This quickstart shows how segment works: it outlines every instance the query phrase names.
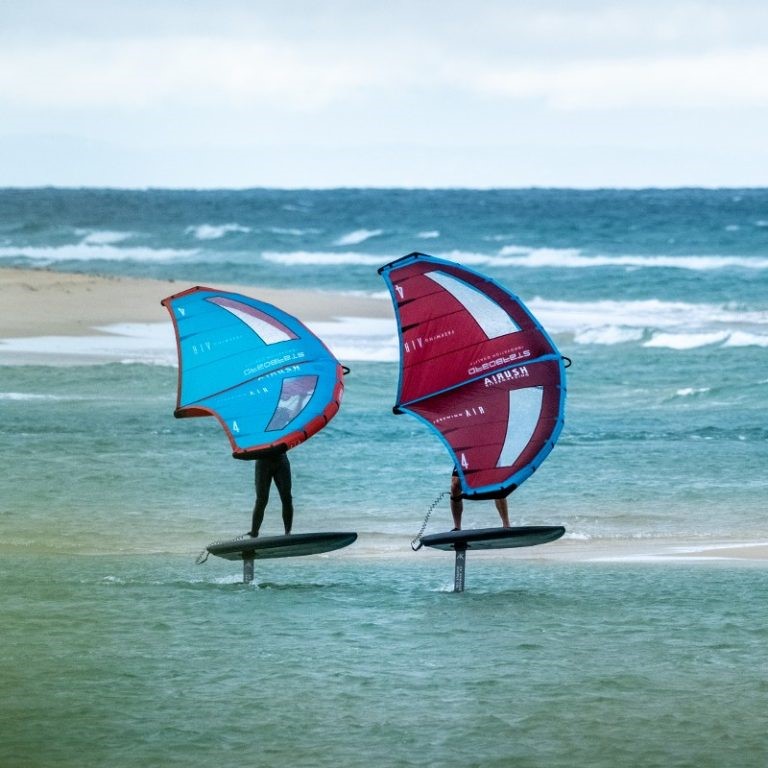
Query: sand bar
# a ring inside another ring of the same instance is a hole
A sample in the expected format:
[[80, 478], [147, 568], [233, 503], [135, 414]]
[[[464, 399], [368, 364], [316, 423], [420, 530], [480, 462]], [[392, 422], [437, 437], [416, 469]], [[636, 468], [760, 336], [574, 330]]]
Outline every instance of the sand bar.
[[[162, 298], [185, 290], [194, 284], [185, 281], [157, 280], [70, 273], [41, 269], [0, 268], [0, 339], [94, 335], [99, 327], [129, 323], [169, 323], [168, 312], [159, 304]], [[505, 557], [549, 561], [585, 561], [666, 562], [697, 561], [768, 564], [768, 541], [687, 542], [678, 540], [662, 541], [581, 541], [564, 539], [545, 546], [505, 553]], [[215, 287], [244, 293], [278, 306], [307, 322], [332, 320], [339, 317], [392, 319], [390, 300], [360, 296], [286, 289], [268, 289], [255, 286], [215, 284]], [[393, 556], [394, 540], [359, 548], [359, 554]], [[50, 362], [51, 355], [18, 355], [18, 362]], [[396, 551], [411, 555], [409, 540], [396, 541]], [[92, 362], [89, 357], [77, 358], [70, 356], [68, 362]]]
[[563, 539], [539, 548], [532, 548], [529, 554], [551, 560], [605, 562], [643, 562], [667, 563], [691, 561], [758, 563], [768, 566], [768, 542], [763, 540], [749, 541], [699, 541], [695, 542], [673, 538], [669, 539], [612, 539], [583, 541]]
[[[67, 273], [41, 269], [0, 268], [0, 339], [43, 336], [75, 336], [92, 334], [97, 327], [122, 323], [160, 323], [169, 321], [168, 313], [160, 303], [161, 299], [192, 287], [195, 283], [183, 281], [139, 279], [125, 277]], [[216, 288], [241, 292], [277, 306], [305, 321], [326, 321], [338, 317], [387, 318], [393, 316], [389, 300], [354, 295], [287, 289], [275, 289], [252, 286], [214, 284]]]

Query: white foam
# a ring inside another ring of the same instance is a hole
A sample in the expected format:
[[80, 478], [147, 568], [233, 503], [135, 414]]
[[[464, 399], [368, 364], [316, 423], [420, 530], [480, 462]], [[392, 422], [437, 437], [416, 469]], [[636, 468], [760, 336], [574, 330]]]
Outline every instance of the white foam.
[[128, 261], [149, 262], [172, 261], [185, 259], [196, 254], [197, 250], [169, 249], [156, 249], [145, 247], [130, 247], [120, 248], [105, 244], [91, 244], [86, 237], [81, 243], [54, 247], [0, 247], [0, 257], [23, 257], [37, 261], [44, 265], [64, 261], [94, 261], [98, 260], [113, 261]]
[[63, 400], [64, 398], [54, 395], [27, 393], [7, 392], [0, 392], [0, 400], [19, 401], [52, 401]]
[[615, 345], [616, 344], [628, 343], [642, 339], [644, 333], [642, 329], [608, 325], [599, 327], [591, 327], [574, 333], [574, 341], [578, 344]]
[[312, 228], [306, 229], [277, 227], [269, 227], [268, 231], [274, 234], [296, 236], [302, 236], [308, 234], [317, 234], [319, 230]]
[[[500, 256], [474, 252], [462, 251], [455, 250], [444, 253], [438, 255], [443, 258], [470, 267], [493, 266], [503, 266], [516, 263], [515, 259], [508, 260]], [[520, 252], [528, 253], [530, 249], [524, 249]], [[513, 249], [517, 246], [511, 246]]]
[[[351, 251], [340, 253], [331, 253], [323, 251], [290, 251], [286, 252], [266, 251], [260, 255], [266, 260], [288, 266], [295, 265], [306, 265], [329, 266], [343, 265], [380, 266], [399, 258], [401, 254], [374, 255]], [[520, 263], [518, 258], [506, 258], [494, 255], [462, 251], [450, 251], [439, 255], [444, 258], [469, 267], [498, 266], [540, 266], [533, 263]], [[564, 254], [578, 254], [578, 251], [550, 249], [540, 249], [535, 253], [545, 262], [551, 258], [553, 266], [558, 266], [558, 261], [562, 260]], [[513, 246], [514, 252], [529, 254], [532, 250]], [[347, 241], [347, 245], [354, 244]], [[342, 244], [338, 240], [337, 245]]]
[[165, 365], [176, 365], [176, 350], [171, 323], [113, 324], [95, 329], [103, 332], [103, 335], [74, 336], [51, 336], [12, 338], [0, 340], [0, 354], [5, 352], [55, 356], [61, 358], [71, 357], [79, 359], [88, 358], [96, 362], [107, 360], [115, 360], [123, 362], [138, 362]]
[[494, 258], [488, 263], [503, 266], [517, 266], [533, 268], [548, 267], [574, 267], [585, 266], [584, 259], [579, 249], [571, 248], [560, 249], [556, 248], [532, 248], [516, 245], [507, 245], [500, 250], [498, 256]]
[[397, 330], [393, 320], [351, 317], [340, 317], [333, 321], [327, 321], [307, 323], [308, 327], [321, 338], [338, 359], [342, 361], [359, 361], [394, 362], [398, 360], [399, 346]]
[[[662, 301], [657, 299], [626, 301], [605, 300], [590, 302], [553, 301], [536, 297], [525, 303], [550, 334], [572, 334], [576, 344], [611, 345], [644, 342], [649, 346], [688, 349], [703, 345], [720, 343], [726, 346], [768, 346], [768, 311], [742, 309], [737, 305], [720, 305]], [[376, 299], [390, 299], [387, 290], [367, 294]]]
[[[501, 249], [498, 257], [488, 257], [485, 263], [502, 266], [512, 266], [532, 268], [570, 268], [577, 269], [615, 266], [641, 268], [672, 268], [699, 271], [733, 268], [759, 270], [768, 269], [768, 259], [757, 257], [715, 256], [627, 255], [584, 255], [577, 249], [527, 248], [511, 244]], [[471, 255], [472, 260], [477, 264], [476, 255]]]
[[251, 231], [251, 228], [234, 223], [219, 225], [203, 224], [189, 227], [185, 230], [187, 234], [193, 234], [196, 239], [203, 240], [210, 240], [219, 239], [230, 233], [235, 232], [247, 233]]
[[699, 394], [703, 394], [712, 390], [708, 387], [692, 388], [694, 387], [685, 387], [677, 390], [675, 394], [678, 396], [685, 397], [691, 396]]
[[334, 243], [334, 245], [339, 246], [357, 245], [371, 238], [376, 237], [382, 234], [384, 230], [378, 229], [374, 230], [362, 229], [358, 229], [340, 237]]
[[[131, 323], [105, 326], [97, 328], [103, 335], [73, 336], [49, 336], [0, 339], [0, 353], [20, 353], [55, 356], [59, 358], [90, 359], [94, 362], [113, 361], [172, 366], [177, 366], [176, 344], [171, 323]], [[333, 321], [307, 323], [308, 327], [322, 339], [340, 361], [365, 361], [390, 362], [398, 360], [398, 336], [393, 320], [350, 317], [340, 317]]]
[[[768, 346], [768, 310], [745, 310], [736, 305], [695, 304], [684, 302], [668, 302], [655, 299], [631, 301], [564, 302], [534, 298], [526, 304], [551, 334], [573, 334], [574, 343], [606, 345], [642, 343], [649, 347], [664, 347], [682, 350], [713, 344], [728, 346]], [[388, 292], [375, 292], [375, 298], [388, 298]]]
[[133, 236], [133, 233], [128, 232], [110, 231], [99, 231], [77, 230], [77, 233], [83, 236], [82, 243], [88, 245], [107, 245], [125, 241]]
[[731, 347], [757, 346], [762, 347], [768, 347], [768, 335], [761, 335], [739, 331], [735, 331], [729, 335], [728, 339], [725, 341], [724, 346]]
[[588, 534], [589, 533], [581, 532], [566, 531], [562, 538], [567, 540], [580, 541], [591, 541], [593, 537]]
[[582, 344], [615, 344], [643, 341], [646, 346], [688, 349], [709, 344], [722, 343], [729, 346], [768, 346], [768, 311], [742, 309], [735, 305], [694, 304], [683, 302], [668, 302], [655, 299], [635, 301], [560, 302], [535, 298], [526, 304], [550, 333], [574, 333], [574, 342]]
[[288, 266], [295, 265], [318, 266], [357, 265], [374, 266], [379, 266], [386, 263], [386, 259], [378, 256], [351, 252], [343, 253], [313, 252], [309, 251], [281, 252], [265, 251], [260, 255], [267, 261]]
[[[566, 332], [586, 328], [610, 325], [638, 328], [658, 328], [675, 327], [688, 322], [692, 319], [697, 322], [704, 322], [711, 318], [713, 313], [721, 309], [712, 305], [698, 305], [681, 302], [666, 302], [655, 299], [631, 301], [603, 300], [588, 302], [555, 301], [535, 297], [526, 304], [549, 330]], [[723, 316], [723, 320], [743, 318], [740, 312], [727, 316]], [[768, 311], [763, 319], [768, 326]]]
[[679, 350], [685, 350], [722, 343], [728, 338], [729, 334], [725, 332], [713, 332], [709, 333], [662, 333], [656, 334], [649, 340], [644, 342], [643, 346], [648, 347], [664, 347]]
[[440, 237], [440, 232], [436, 230], [431, 230], [429, 231], [425, 231], [417, 233], [416, 237], [420, 239], [434, 239]]
[[[534, 248], [512, 244], [503, 247], [495, 254], [456, 250], [440, 253], [436, 255], [469, 267], [510, 267], [537, 269], [559, 268], [572, 269], [582, 269], [606, 267], [624, 267], [628, 269], [649, 269], [668, 268], [701, 271], [735, 268], [754, 270], [768, 269], [768, 259], [760, 257], [714, 256], [628, 255], [584, 255], [578, 248]], [[297, 264], [306, 265], [381, 265], [398, 258], [400, 254], [374, 256], [357, 252], [331, 253], [320, 251], [275, 252], [269, 251], [261, 254], [266, 260], [287, 265]], [[381, 233], [381, 230], [358, 230], [337, 240], [334, 245], [354, 245]], [[418, 236], [440, 236], [435, 232], [425, 232]]]

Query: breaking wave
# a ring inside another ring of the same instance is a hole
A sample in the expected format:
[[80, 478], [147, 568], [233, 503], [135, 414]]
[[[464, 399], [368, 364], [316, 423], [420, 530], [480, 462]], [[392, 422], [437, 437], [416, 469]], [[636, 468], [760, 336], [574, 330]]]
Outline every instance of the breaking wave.
[[[590, 269], [610, 267], [622, 267], [628, 269], [677, 269], [693, 271], [710, 271], [724, 269], [768, 270], [768, 258], [739, 256], [605, 255], [586, 255], [576, 248], [532, 248], [516, 245], [507, 245], [496, 254], [457, 250], [432, 254], [471, 267], [514, 267], [530, 269]], [[268, 251], [261, 254], [266, 260], [287, 265], [295, 264], [325, 266], [332, 266], [341, 264], [366, 266], [383, 264], [401, 257], [404, 253], [374, 255], [351, 251], [343, 253], [314, 251], [278, 252]], [[337, 240], [335, 245], [349, 245], [358, 244], [368, 237], [357, 240]], [[419, 237], [439, 235], [431, 233], [422, 233]]]

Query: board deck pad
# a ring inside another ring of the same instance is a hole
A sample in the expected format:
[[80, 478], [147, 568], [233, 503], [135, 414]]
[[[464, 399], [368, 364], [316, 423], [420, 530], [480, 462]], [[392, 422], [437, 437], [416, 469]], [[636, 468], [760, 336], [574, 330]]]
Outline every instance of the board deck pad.
[[531, 546], [550, 542], [562, 537], [566, 529], [562, 526], [519, 526], [521, 527], [472, 529], [433, 534], [422, 537], [420, 541], [423, 545], [443, 550], [454, 550], [458, 547], [475, 550], [510, 548]]
[[345, 547], [353, 543], [357, 538], [357, 532], [317, 532], [252, 538], [244, 537], [232, 540], [212, 543], [206, 547], [210, 554], [230, 560], [282, 558], [287, 557], [305, 556], [327, 552]]

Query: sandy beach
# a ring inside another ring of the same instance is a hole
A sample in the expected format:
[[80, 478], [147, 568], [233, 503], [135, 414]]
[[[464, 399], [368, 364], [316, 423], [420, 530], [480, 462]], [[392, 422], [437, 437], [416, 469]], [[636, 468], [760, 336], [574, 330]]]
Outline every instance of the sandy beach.
[[678, 540], [658, 539], [660, 540], [594, 541], [562, 541], [541, 549], [538, 555], [551, 560], [586, 561], [592, 562], [633, 561], [657, 562], [706, 561], [733, 561], [763, 563], [768, 562], [768, 542], [752, 542], [748, 541], [695, 543]]
[[[168, 313], [160, 304], [161, 299], [193, 286], [184, 282], [97, 276], [38, 269], [0, 268], [0, 339], [57, 335], [62, 336], [92, 335], [101, 326], [123, 323], [162, 323], [168, 320]], [[339, 316], [352, 317], [387, 318], [393, 316], [389, 301], [340, 293], [325, 293], [288, 289], [271, 289], [239, 285], [217, 285], [214, 287], [245, 293], [268, 303], [274, 304], [305, 321], [327, 321]]]

